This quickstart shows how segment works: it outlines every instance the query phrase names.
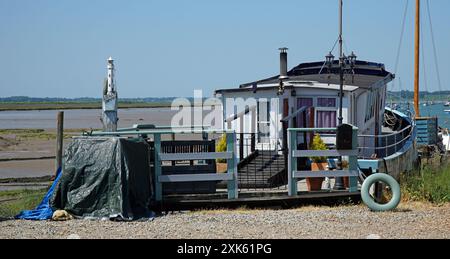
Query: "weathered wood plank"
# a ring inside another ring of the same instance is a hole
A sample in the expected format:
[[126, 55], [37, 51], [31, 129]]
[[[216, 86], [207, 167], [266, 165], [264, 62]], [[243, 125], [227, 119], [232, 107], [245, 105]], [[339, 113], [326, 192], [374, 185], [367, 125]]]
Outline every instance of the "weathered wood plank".
[[335, 170], [333, 171], [294, 171], [294, 178], [313, 178], [332, 177], [355, 177], [359, 175], [359, 171], [355, 170]]
[[358, 154], [358, 150], [354, 149], [356, 150], [294, 150], [293, 153], [293, 157], [330, 157], [349, 156], [357, 156]]
[[228, 174], [187, 174], [183, 175], [177, 174], [178, 175], [173, 174], [175, 175], [162, 175], [158, 177], [158, 179], [160, 183], [181, 182], [194, 182], [213, 181], [228, 181], [233, 179], [233, 176]]

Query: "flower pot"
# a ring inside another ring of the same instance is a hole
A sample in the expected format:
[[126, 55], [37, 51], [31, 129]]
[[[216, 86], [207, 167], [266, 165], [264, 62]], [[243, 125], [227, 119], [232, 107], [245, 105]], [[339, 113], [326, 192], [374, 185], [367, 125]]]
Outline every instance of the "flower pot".
[[[320, 191], [322, 188], [322, 184], [324, 180], [324, 178], [322, 177], [320, 178], [306, 178], [306, 182], [308, 191]], [[323, 171], [328, 170], [328, 163], [319, 163], [313, 162], [311, 165], [311, 170], [314, 171]]]
[[343, 177], [344, 186], [347, 190], [348, 189], [350, 185], [349, 184], [349, 177]]

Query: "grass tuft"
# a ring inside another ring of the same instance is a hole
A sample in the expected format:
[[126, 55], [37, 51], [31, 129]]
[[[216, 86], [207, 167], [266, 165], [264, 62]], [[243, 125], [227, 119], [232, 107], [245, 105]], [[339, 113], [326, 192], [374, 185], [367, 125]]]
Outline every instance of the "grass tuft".
[[[37, 140], [55, 140], [57, 136], [56, 132], [48, 131], [41, 129], [0, 129], [0, 135], [3, 135], [2, 139], [6, 140], [15, 141], [22, 142], [20, 141]], [[77, 133], [81, 132], [84, 130], [73, 129], [65, 130], [64, 138], [66, 139], [70, 138]]]
[[431, 165], [425, 166], [422, 170], [402, 175], [401, 178], [401, 186], [403, 199], [406, 201], [413, 201], [430, 202], [436, 204], [442, 204], [450, 201], [450, 167], [449, 163], [444, 165], [435, 166]]
[[23, 210], [30, 210], [35, 208], [42, 200], [47, 191], [48, 190], [15, 190], [13, 191], [4, 191], [0, 192], [0, 218], [9, 218], [13, 217], [18, 214]]

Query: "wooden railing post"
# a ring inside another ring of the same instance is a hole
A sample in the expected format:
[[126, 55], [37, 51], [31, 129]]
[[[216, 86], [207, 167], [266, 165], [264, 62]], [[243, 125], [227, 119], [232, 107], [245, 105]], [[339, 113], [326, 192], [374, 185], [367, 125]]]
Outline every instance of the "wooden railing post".
[[288, 194], [289, 196], [293, 196], [297, 195], [298, 190], [297, 189], [297, 179], [294, 177], [293, 172], [297, 170], [297, 158], [293, 157], [294, 150], [297, 150], [297, 135], [296, 131], [294, 131], [288, 130], [288, 147], [287, 145], [288, 153], [288, 166], [287, 170], [288, 184]]
[[[349, 156], [349, 170], [354, 171], [358, 171], [358, 158], [355, 154], [355, 156]], [[358, 181], [357, 177], [349, 177], [349, 192], [357, 192], [358, 190]], [[358, 150], [358, 129], [354, 127], [353, 129], [352, 136], [352, 149], [354, 150]]]
[[155, 133], [157, 134], [154, 134], [154, 162], [155, 182], [155, 200], [158, 201], [162, 201], [162, 184], [159, 179], [162, 174], [161, 161], [160, 157], [161, 149], [161, 136], [159, 133]]
[[236, 146], [235, 148], [236, 138], [236, 134], [234, 133], [228, 133], [226, 134], [227, 144], [227, 152], [232, 152], [232, 155], [233, 154], [231, 158], [227, 160], [227, 174], [228, 174], [232, 177], [231, 179], [233, 180], [228, 180], [227, 184], [228, 194], [228, 199], [237, 199], [238, 197], [238, 188], [237, 161]]

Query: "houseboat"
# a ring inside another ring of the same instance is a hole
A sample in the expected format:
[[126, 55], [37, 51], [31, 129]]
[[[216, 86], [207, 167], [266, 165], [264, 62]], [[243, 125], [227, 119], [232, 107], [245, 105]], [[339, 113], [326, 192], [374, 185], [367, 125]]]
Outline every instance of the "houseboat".
[[[352, 53], [347, 60], [343, 77], [342, 97], [340, 83], [340, 63], [329, 54], [325, 61], [302, 63], [287, 71], [287, 48], [280, 48], [280, 75], [245, 83], [236, 88], [215, 90], [215, 97], [221, 99], [223, 104], [223, 129], [236, 131], [238, 136], [237, 144], [242, 168], [239, 172], [241, 185], [256, 187], [275, 185], [274, 179], [278, 179], [278, 185], [286, 184], [281, 180], [285, 178], [286, 168], [278, 166], [287, 149], [287, 128], [336, 128], [340, 123], [340, 116], [343, 124], [350, 124], [358, 128], [359, 167], [369, 174], [382, 171], [398, 177], [401, 172], [411, 170], [417, 155], [414, 151], [414, 129], [413, 122], [409, 116], [385, 107], [387, 98], [387, 84], [393, 80], [395, 76], [384, 68], [384, 64], [360, 60]], [[305, 135], [297, 135], [300, 148], [307, 149], [311, 146], [312, 134]], [[319, 134], [330, 149], [336, 148], [336, 134]], [[255, 166], [254, 161], [261, 157], [258, 170], [252, 171]], [[254, 182], [253, 186], [245, 180], [250, 179]]]

